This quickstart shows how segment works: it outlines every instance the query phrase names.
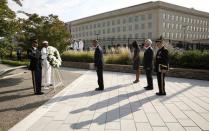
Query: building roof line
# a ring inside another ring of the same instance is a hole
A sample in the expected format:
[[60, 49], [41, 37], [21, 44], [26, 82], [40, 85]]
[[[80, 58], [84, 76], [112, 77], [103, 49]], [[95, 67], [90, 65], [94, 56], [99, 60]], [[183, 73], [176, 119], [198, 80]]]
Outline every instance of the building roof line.
[[[115, 10], [102, 13], [94, 15], [79, 19], [68, 22], [65, 23], [69, 24], [70, 23], [74, 25], [81, 24], [97, 20], [99, 20], [116, 16], [129, 14], [141, 11], [146, 11], [146, 10], [159, 8], [160, 9], [172, 10], [174, 11], [183, 13], [197, 16], [201, 16], [209, 18], [209, 13], [207, 12], [199, 11], [192, 8], [189, 8], [177, 5], [164, 2], [160, 1], [152, 2], [153, 1], [149, 2], [148, 2], [136, 5]], [[145, 6], [146, 4], [146, 8]]]

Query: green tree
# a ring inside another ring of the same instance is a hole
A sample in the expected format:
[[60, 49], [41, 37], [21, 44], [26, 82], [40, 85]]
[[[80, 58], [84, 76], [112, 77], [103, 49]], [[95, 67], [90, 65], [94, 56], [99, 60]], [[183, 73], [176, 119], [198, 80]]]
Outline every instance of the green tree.
[[36, 14], [29, 14], [25, 13], [28, 17], [28, 19], [21, 19], [19, 20], [21, 24], [20, 25], [21, 31], [18, 33], [17, 38], [20, 41], [24, 43], [24, 46], [28, 48], [32, 39], [38, 39], [39, 43], [40, 43], [45, 40], [47, 40], [49, 43], [51, 45], [57, 48], [58, 48], [59, 51], [62, 52], [64, 51], [67, 45], [67, 41], [69, 37], [69, 33], [66, 28], [64, 22], [60, 21], [58, 17], [58, 16], [53, 15], [45, 16], [40, 16]]
[[[14, 46], [15, 45], [11, 44], [15, 34], [17, 33], [19, 28], [18, 27], [18, 22], [16, 18], [15, 20], [16, 15], [14, 11], [11, 10], [8, 6], [8, 1], [6, 0], [0, 0], [0, 53], [1, 57], [5, 56], [8, 52], [10, 52], [11, 55], [14, 48]], [[20, 5], [21, 5], [21, 1], [19, 0], [12, 0], [15, 2]]]

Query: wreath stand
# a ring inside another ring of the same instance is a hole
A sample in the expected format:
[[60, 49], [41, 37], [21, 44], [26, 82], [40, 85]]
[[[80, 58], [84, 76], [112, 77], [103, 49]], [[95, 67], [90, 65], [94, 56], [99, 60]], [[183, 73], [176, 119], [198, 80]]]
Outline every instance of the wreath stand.
[[63, 85], [64, 87], [63, 78], [59, 69], [60, 68], [53, 68], [52, 66], [52, 80], [53, 84], [54, 94], [56, 92], [56, 88], [60, 86], [62, 87]]

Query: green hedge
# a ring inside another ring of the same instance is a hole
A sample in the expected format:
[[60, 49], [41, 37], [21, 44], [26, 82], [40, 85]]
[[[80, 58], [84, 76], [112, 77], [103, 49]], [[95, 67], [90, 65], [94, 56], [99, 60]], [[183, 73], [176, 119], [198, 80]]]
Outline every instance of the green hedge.
[[1, 60], [1, 63], [4, 64], [10, 65], [13, 66], [18, 66], [27, 65], [28, 67], [29, 63], [28, 61], [20, 61], [6, 60]]
[[[185, 68], [204, 69], [209, 69], [209, 51], [205, 51], [203, 52], [195, 50], [191, 51], [176, 51], [172, 50], [174, 51], [169, 51], [170, 66], [173, 67]], [[132, 58], [130, 54], [131, 54], [129, 49], [123, 48], [116, 52], [118, 53], [114, 53], [106, 54], [105, 57], [105, 63], [110, 64], [117, 64], [128, 65], [132, 64]], [[89, 62], [87, 63], [93, 62], [93, 52], [81, 52], [67, 51], [69, 52], [65, 52], [62, 54], [62, 58], [64, 61], [81, 62]], [[140, 55], [141, 62], [143, 59], [143, 52], [141, 52]]]
[[176, 52], [171, 52], [169, 53], [170, 65], [174, 67], [188, 68], [201, 69], [209, 69], [209, 51], [205, 51], [203, 52], [195, 50], [196, 51], [192, 51]]
[[61, 56], [63, 61], [68, 61], [77, 62], [81, 62], [92, 63], [93, 62], [94, 52], [90, 51], [76, 52], [78, 51], [68, 51], [64, 52]]

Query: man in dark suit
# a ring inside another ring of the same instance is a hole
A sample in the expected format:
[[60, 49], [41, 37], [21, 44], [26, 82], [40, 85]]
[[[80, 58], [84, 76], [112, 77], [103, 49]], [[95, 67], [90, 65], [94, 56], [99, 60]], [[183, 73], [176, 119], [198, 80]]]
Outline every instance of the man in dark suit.
[[166, 95], [165, 88], [165, 73], [169, 68], [169, 64], [168, 51], [164, 46], [164, 41], [162, 37], [160, 37], [160, 38], [156, 40], [156, 44], [159, 50], [157, 51], [155, 65], [155, 70], [157, 74], [157, 78], [159, 90], [159, 92], [155, 94], [158, 95]]
[[27, 53], [28, 53], [28, 57], [30, 60], [29, 70], [31, 70], [32, 74], [32, 78], [34, 91], [35, 95], [41, 95], [44, 93], [42, 92], [41, 91], [42, 74], [41, 61], [41, 53], [39, 49], [38, 48], [38, 43], [35, 39], [32, 43], [32, 48], [29, 49]]
[[144, 87], [146, 91], [147, 90], [153, 90], [153, 80], [152, 76], [153, 64], [153, 50], [151, 46], [152, 45], [152, 41], [149, 39], [148, 39], [146, 40], [145, 41], [144, 47], [145, 49], [143, 63], [143, 67], [145, 71], [146, 75], [147, 81], [148, 86], [146, 87]]
[[103, 57], [103, 53], [102, 49], [99, 44], [97, 40], [93, 40], [92, 44], [93, 46], [94, 47], [95, 47], [94, 59], [94, 63], [96, 70], [98, 79], [98, 83], [99, 87], [94, 90], [98, 91], [104, 90], [103, 74], [103, 68], [104, 64]]

